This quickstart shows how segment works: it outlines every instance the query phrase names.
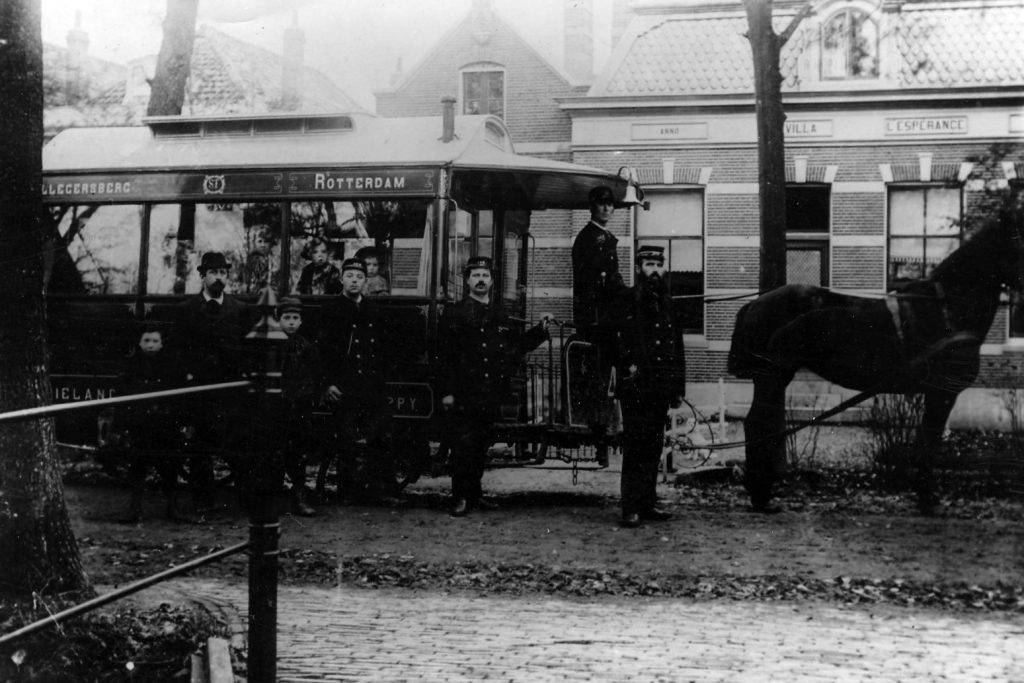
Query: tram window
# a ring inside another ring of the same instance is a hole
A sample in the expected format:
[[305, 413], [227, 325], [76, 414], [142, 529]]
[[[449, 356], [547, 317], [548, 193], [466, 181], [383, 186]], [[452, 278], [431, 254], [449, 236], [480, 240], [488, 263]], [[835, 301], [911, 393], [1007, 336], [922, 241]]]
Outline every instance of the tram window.
[[503, 298], [507, 306], [516, 311], [522, 316], [525, 312], [525, 290], [521, 272], [523, 260], [524, 237], [528, 233], [530, 212], [522, 211], [506, 211], [504, 215], [504, 241], [502, 274], [503, 280], [501, 289]]
[[427, 203], [421, 200], [373, 201], [341, 202], [321, 201], [299, 202], [291, 204], [292, 230], [290, 266], [293, 291], [300, 293], [298, 288], [303, 268], [310, 264], [314, 246], [322, 242], [326, 247], [329, 261], [339, 267], [346, 258], [356, 257], [363, 249], [374, 248], [379, 256], [379, 272], [385, 281], [387, 293], [394, 295], [423, 295], [426, 291], [430, 257]]
[[94, 205], [57, 206], [51, 211], [50, 235], [47, 242], [55, 245], [52, 261], [47, 264], [47, 290], [56, 293], [128, 294], [137, 292], [138, 272], [138, 259], [143, 209], [141, 205]]
[[471, 255], [472, 243], [472, 214], [461, 210], [455, 210], [450, 213], [450, 232], [449, 236], [447, 288], [449, 293], [460, 299], [463, 289], [463, 270]]
[[202, 254], [211, 251], [221, 251], [232, 266], [229, 272], [229, 290], [241, 294], [255, 294], [269, 283], [276, 286], [280, 217], [280, 205], [276, 203], [222, 203], [195, 205], [194, 212], [190, 204], [158, 204], [153, 207], [150, 224], [148, 292], [157, 294], [192, 293], [200, 290], [201, 278], [196, 268]]

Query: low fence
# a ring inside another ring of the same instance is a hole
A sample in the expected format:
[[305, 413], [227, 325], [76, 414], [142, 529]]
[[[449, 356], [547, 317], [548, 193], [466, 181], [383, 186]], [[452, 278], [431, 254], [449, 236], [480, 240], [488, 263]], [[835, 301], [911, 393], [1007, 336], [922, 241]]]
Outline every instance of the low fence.
[[[44, 629], [85, 614], [149, 587], [244, 551], [249, 551], [249, 568], [247, 680], [251, 683], [272, 683], [276, 678], [277, 591], [278, 550], [280, 527], [272, 495], [251, 495], [249, 540], [198, 558], [148, 577], [27, 625], [0, 637], [0, 646], [6, 645]], [[251, 380], [224, 383], [38, 407], [0, 414], [0, 424], [43, 418], [71, 411], [176, 398], [203, 393], [259, 387]]]

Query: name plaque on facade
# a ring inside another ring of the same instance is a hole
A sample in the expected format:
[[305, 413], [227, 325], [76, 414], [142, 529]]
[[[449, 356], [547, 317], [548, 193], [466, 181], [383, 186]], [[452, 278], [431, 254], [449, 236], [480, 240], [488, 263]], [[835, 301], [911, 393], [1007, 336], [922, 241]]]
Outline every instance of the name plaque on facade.
[[968, 133], [968, 116], [933, 117], [923, 116], [921, 117], [911, 117], [889, 118], [885, 119], [885, 136], [893, 136], [940, 135], [963, 135]]
[[631, 124], [631, 140], [681, 140], [708, 139], [708, 127], [706, 123], [677, 123], [657, 123]]
[[832, 137], [833, 133], [833, 124], [832, 120], [787, 120], [784, 124], [784, 134], [787, 138], [810, 137]]

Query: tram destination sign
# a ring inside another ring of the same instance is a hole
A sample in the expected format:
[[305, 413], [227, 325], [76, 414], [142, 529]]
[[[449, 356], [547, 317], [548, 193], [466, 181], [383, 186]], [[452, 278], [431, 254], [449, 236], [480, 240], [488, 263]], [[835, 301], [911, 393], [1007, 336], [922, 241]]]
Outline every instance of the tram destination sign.
[[303, 196], [359, 197], [437, 195], [439, 170], [431, 168], [378, 168], [361, 170], [324, 168], [320, 170], [249, 172], [81, 174], [47, 175], [43, 178], [42, 193], [45, 203], [159, 201], [190, 200], [215, 202], [226, 199]]

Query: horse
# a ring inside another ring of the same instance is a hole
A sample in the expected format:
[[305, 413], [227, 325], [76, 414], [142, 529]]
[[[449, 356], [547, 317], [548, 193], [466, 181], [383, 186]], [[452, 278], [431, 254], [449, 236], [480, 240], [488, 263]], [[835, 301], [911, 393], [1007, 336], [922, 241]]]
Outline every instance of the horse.
[[940, 445], [945, 424], [959, 393], [976, 380], [980, 366], [980, 347], [996, 315], [1003, 287], [1020, 289], [1024, 280], [1024, 237], [1020, 210], [1001, 210], [998, 218], [988, 221], [937, 266], [927, 278], [910, 282], [880, 299], [841, 294], [822, 287], [793, 284], [777, 288], [744, 305], [737, 313], [728, 359], [728, 371], [737, 378], [753, 380], [753, 401], [745, 421], [746, 474], [744, 482], [754, 511], [774, 512], [771, 489], [785, 471], [785, 388], [802, 367], [838, 385], [863, 392], [863, 398], [880, 393], [924, 394], [925, 410], [915, 437], [913, 460], [917, 474], [916, 487], [919, 510], [928, 515], [937, 503], [929, 455]]

